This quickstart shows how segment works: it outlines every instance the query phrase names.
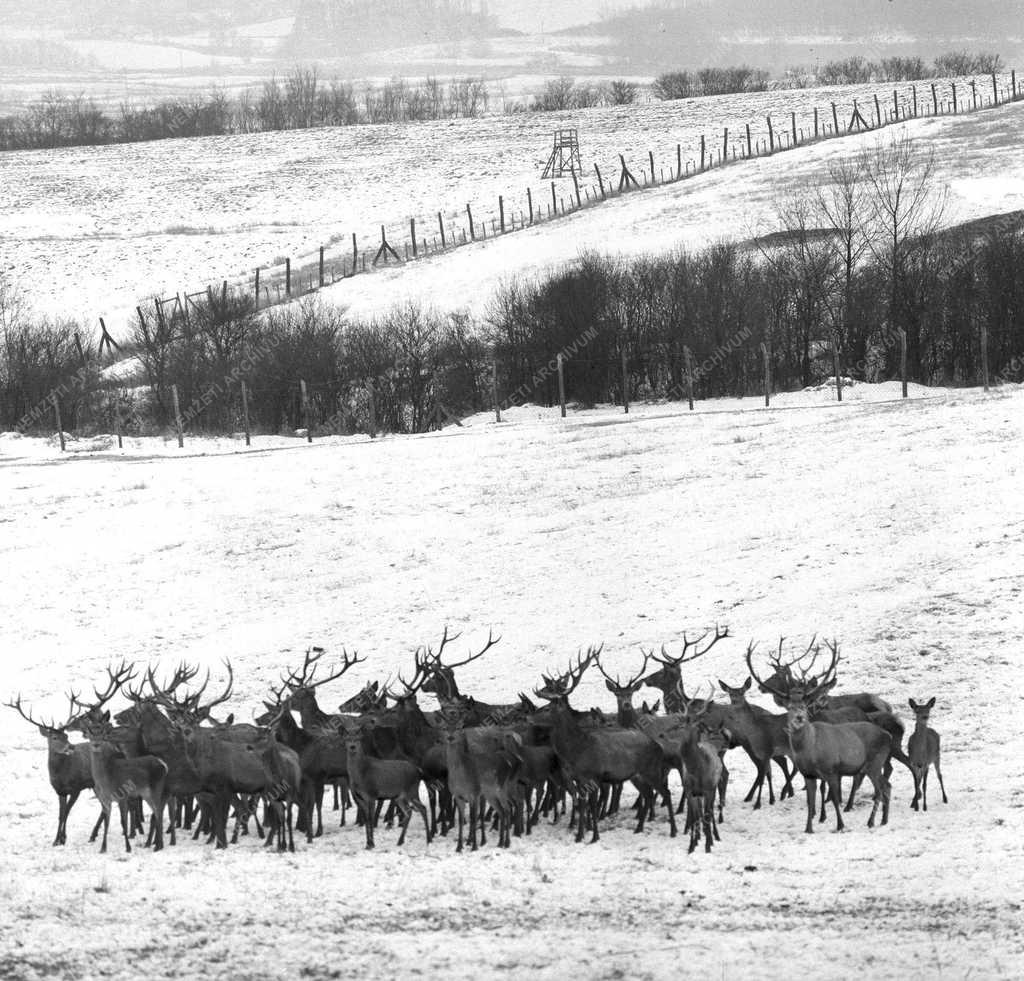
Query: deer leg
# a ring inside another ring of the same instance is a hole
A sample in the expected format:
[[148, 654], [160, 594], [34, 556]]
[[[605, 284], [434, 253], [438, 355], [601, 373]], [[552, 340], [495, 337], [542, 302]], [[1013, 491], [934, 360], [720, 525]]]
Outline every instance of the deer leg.
[[103, 812], [101, 807], [101, 813], [100, 813], [90, 835], [89, 842], [91, 843], [96, 841], [103, 822]]
[[123, 800], [119, 802], [119, 814], [122, 832], [125, 844], [125, 851], [129, 853], [132, 851], [129, 832], [130, 828], [130, 808], [129, 804]]
[[853, 777], [849, 794], [844, 809], [845, 812], [852, 812], [855, 796], [863, 781], [864, 777], [864, 773], [859, 773]]
[[340, 809], [339, 787], [337, 781], [333, 785], [333, 803], [332, 810], [337, 811]]
[[396, 811], [400, 814], [400, 833], [397, 844], [400, 848], [404, 843], [409, 823], [413, 812], [409, 801], [405, 800], [396, 800], [394, 803]]
[[827, 784], [827, 780], [822, 779], [820, 783], [820, 806], [819, 823], [825, 822], [826, 818], [826, 805], [829, 799], [827, 793], [831, 788]]
[[785, 779], [785, 782], [779, 796], [780, 801], [796, 795], [792, 783], [797, 773], [795, 765], [790, 769], [788, 758], [784, 755], [780, 755], [773, 757], [774, 761], [782, 771]]
[[599, 839], [600, 801], [600, 791], [596, 788], [591, 792], [590, 805], [591, 818], [593, 826], [590, 843], [596, 843]]
[[817, 801], [817, 778], [805, 775], [805, 788], [807, 804], [807, 820], [805, 830], [808, 834], [813, 833], [813, 827]]
[[463, 850], [464, 842], [465, 803], [462, 799], [454, 800], [457, 820], [457, 845], [456, 852], [460, 854]]
[[419, 800], [414, 799], [410, 801], [411, 809], [418, 811], [422, 818], [424, 824], [426, 841], [429, 846], [434, 836], [428, 818], [427, 810]]
[[373, 819], [374, 807], [377, 802], [361, 795], [356, 798], [364, 813], [365, 821], [366, 849], [371, 850], [375, 847], [374, 836], [374, 823]]
[[110, 815], [109, 811], [110, 807], [109, 803], [101, 805], [103, 806], [102, 818], [103, 824], [103, 835], [100, 849], [100, 853], [105, 853], [107, 849], [107, 842], [109, 822]]
[[705, 849], [706, 853], [712, 852], [713, 838], [713, 832], [712, 827], [714, 820], [714, 794], [713, 791], [705, 800], [703, 811], [703, 829], [705, 841]]
[[[937, 754], [934, 761], [934, 765], [939, 782], [943, 803], [948, 805], [948, 801], [944, 787], [944, 784], [941, 772], [939, 757]], [[68, 809], [70, 812], [70, 803]]]
[[[469, 839], [470, 849], [475, 852], [478, 848], [477, 837], [477, 827], [479, 820], [481, 810], [479, 800], [475, 795], [469, 802]], [[480, 844], [483, 844], [483, 834], [481, 827], [480, 832]]]
[[690, 830], [690, 840], [688, 852], [692, 854], [700, 840], [700, 827], [701, 817], [697, 810], [697, 798], [691, 793], [689, 796], [687, 806], [687, 820]]
[[760, 809], [762, 805], [762, 790], [766, 779], [770, 780], [770, 760], [761, 759], [757, 761], [758, 772], [754, 784], [757, 791], [753, 806], [754, 810]]
[[921, 794], [922, 811], [927, 813], [927, 786], [928, 780], [929, 766], [927, 763], [923, 769], [922, 781], [921, 785], [922, 789]]
[[667, 777], [663, 782], [662, 792], [663, 800], [667, 809], [670, 826], [670, 837], [675, 838], [678, 833], [677, 823], [675, 819], [675, 812], [674, 812], [670, 786]]
[[841, 809], [842, 800], [841, 785], [841, 778], [834, 774], [828, 778], [829, 793], [834, 809], [837, 825], [834, 832], [842, 832], [845, 828], [842, 818]]
[[322, 808], [325, 784], [322, 779], [316, 782], [314, 801], [316, 811], [317, 823], [315, 837], [320, 837], [323, 835]]
[[62, 839], [62, 834], [66, 818], [66, 801], [70, 795], [58, 793], [58, 823], [55, 837], [51, 846], [57, 846], [65, 843]]

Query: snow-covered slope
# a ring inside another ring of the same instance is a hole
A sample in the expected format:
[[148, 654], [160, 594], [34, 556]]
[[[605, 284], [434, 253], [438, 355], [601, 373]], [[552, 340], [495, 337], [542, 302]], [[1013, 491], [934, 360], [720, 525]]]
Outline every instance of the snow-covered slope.
[[[639, 178], [653, 152], [658, 173], [675, 168], [677, 143], [685, 161], [698, 157], [701, 135], [714, 155], [727, 126], [736, 150], [749, 123], [753, 140], [767, 139], [765, 115], [772, 114], [778, 132], [787, 132], [794, 111], [799, 129], [812, 133], [815, 106], [822, 125], [831, 124], [830, 100], [836, 100], [845, 123], [855, 97], [868, 106], [878, 86], [856, 86], [839, 89], [788, 91], [539, 115], [512, 115], [396, 126], [370, 126], [0, 155], [0, 234], [3, 271], [24, 287], [37, 309], [83, 317], [88, 323], [103, 315], [116, 335], [123, 335], [140, 299], [198, 290], [226, 278], [251, 285], [254, 268], [310, 261], [323, 244], [329, 268], [350, 257], [353, 232], [363, 256], [377, 251], [382, 223], [400, 252], [408, 241], [410, 218], [416, 218], [418, 239], [438, 235], [437, 213], [442, 212], [449, 239], [466, 231], [468, 203], [479, 228], [497, 217], [500, 194], [509, 219], [526, 211], [528, 186], [538, 211], [548, 207], [552, 189], [539, 180], [556, 127], [577, 126], [588, 176], [598, 164], [606, 180], [617, 180], [620, 152]], [[827, 142], [619, 200], [572, 219], [455, 254], [402, 273], [401, 279], [368, 277], [339, 288], [337, 299], [365, 312], [407, 295], [427, 297], [450, 307], [480, 301], [500, 274], [534, 270], [574, 256], [581, 248], [633, 252], [738, 236], [773, 227], [773, 196], [821, 175], [825, 160], [876, 140], [869, 136]], [[1018, 147], [1024, 103], [973, 116], [920, 121], [909, 128], [935, 145], [942, 161], [941, 176], [953, 184], [952, 222], [1022, 206], [1024, 174]], [[571, 200], [572, 183], [563, 179], [556, 195]], [[910, 86], [899, 86], [904, 106], [910, 100]]]
[[[599, 846], [573, 846], [563, 824], [498, 850], [456, 857], [452, 840], [425, 846], [415, 825], [403, 853], [383, 831], [375, 854], [364, 853], [359, 829], [330, 826], [324, 838], [282, 859], [249, 840], [219, 855], [189, 840], [163, 853], [100, 854], [85, 841], [97, 808], [84, 798], [71, 816], [67, 848], [50, 848], [56, 812], [39, 735], [7, 709], [0, 713], [0, 747], [7, 781], [0, 799], [0, 973], [13, 977], [361, 977], [622, 976], [792, 977], [1018, 978], [1024, 966], [1019, 897], [1024, 884], [1020, 707], [1024, 390], [942, 392], [900, 403], [892, 387], [856, 386], [839, 406], [823, 391], [791, 395], [768, 411], [747, 400], [692, 414], [664, 405], [570, 415], [525, 407], [499, 426], [481, 416], [459, 431], [358, 443], [258, 444], [253, 452], [177, 458], [178, 450], [57, 460], [58, 452], [23, 438], [0, 441], [3, 700], [20, 690], [41, 714], [62, 711], [64, 689], [99, 682], [111, 657], [234, 663], [238, 691], [231, 707], [244, 718], [276, 675], [310, 644], [357, 649], [369, 659], [323, 697], [332, 706], [366, 680], [409, 666], [411, 647], [436, 639], [444, 622], [466, 631], [460, 647], [480, 643], [492, 625], [504, 640], [482, 660], [464, 668], [464, 688], [486, 697], [509, 697], [589, 643], [603, 642], [610, 669], [635, 670], [640, 651], [719, 621], [734, 634], [691, 668], [688, 686], [743, 679], [746, 643], [836, 635], [843, 645], [842, 687], [876, 690], [903, 709], [908, 698], [938, 697], [932, 723], [942, 734], [948, 805], [942, 805], [933, 777], [928, 813], [910, 811], [911, 779], [898, 768], [890, 825], [868, 831], [866, 802], [852, 813], [848, 835], [804, 834], [802, 797], [754, 812], [740, 801], [753, 773], [735, 753], [722, 841], [713, 854], [689, 856], [660, 819], [638, 838], [624, 818], [611, 823]], [[599, 678], [587, 677], [578, 701], [611, 707]]]

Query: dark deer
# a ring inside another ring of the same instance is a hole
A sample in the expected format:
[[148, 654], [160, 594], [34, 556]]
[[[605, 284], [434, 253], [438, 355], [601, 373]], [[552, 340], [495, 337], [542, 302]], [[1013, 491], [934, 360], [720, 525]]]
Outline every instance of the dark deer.
[[643, 685], [662, 691], [664, 705], [666, 713], [676, 713], [684, 711], [685, 706], [680, 697], [680, 684], [682, 677], [682, 666], [703, 656], [719, 641], [729, 636], [727, 627], [721, 630], [717, 624], [714, 629], [714, 635], [703, 647], [699, 646], [709, 637], [710, 630], [693, 640], [689, 639], [684, 631], [683, 648], [678, 656], [671, 656], [663, 645], [660, 656], [651, 652], [652, 659], [662, 666], [659, 669], [643, 679]]
[[923, 811], [927, 811], [927, 790], [928, 772], [930, 765], [934, 767], [939, 780], [943, 803], [948, 803], [940, 767], [940, 735], [928, 726], [930, 713], [937, 700], [933, 697], [921, 705], [910, 698], [908, 703], [915, 715], [916, 724], [908, 742], [909, 757], [915, 784], [915, 791], [911, 806], [915, 811], [920, 806]]
[[882, 803], [882, 825], [888, 822], [890, 788], [884, 773], [892, 749], [889, 733], [871, 723], [859, 722], [833, 724], [811, 721], [811, 706], [835, 684], [835, 670], [839, 659], [838, 646], [833, 650], [830, 662], [823, 675], [813, 676], [801, 669], [799, 678], [794, 670], [807, 654], [785, 666], [773, 676], [787, 678], [787, 687], [780, 687], [760, 679], [752, 663], [753, 644], [746, 653], [748, 669], [763, 690], [781, 699], [786, 706], [791, 754], [797, 769], [805, 778], [807, 802], [806, 833], [813, 833], [817, 786], [819, 779], [827, 785], [835, 812], [838, 832], [844, 829], [840, 808], [840, 781], [843, 776], [868, 776], [874, 788], [874, 800], [867, 827], [873, 827], [878, 807]]
[[442, 708], [461, 710], [469, 725], [477, 724], [498, 714], [503, 718], [518, 720], [525, 718], [525, 711], [520, 703], [504, 704], [492, 704], [478, 700], [461, 692], [455, 678], [455, 670], [477, 660], [500, 641], [500, 637], [494, 638], [491, 630], [485, 644], [480, 650], [459, 661], [445, 663], [442, 659], [445, 646], [459, 638], [461, 634], [449, 635], [447, 625], [443, 632], [441, 641], [436, 652], [429, 646], [420, 652], [426, 674], [421, 690], [425, 693], [434, 694]]
[[[19, 713], [27, 722], [36, 727], [47, 742], [48, 752], [48, 773], [51, 786], [58, 797], [58, 822], [56, 834], [53, 842], [54, 846], [66, 844], [66, 824], [72, 808], [83, 790], [89, 790], [94, 788], [89, 742], [71, 744], [67, 732], [68, 726], [75, 721], [75, 702], [70, 695], [71, 707], [67, 721], [59, 725], [54, 721], [38, 721], [22, 708], [22, 696], [18, 695], [14, 701], [5, 704]], [[94, 840], [103, 821], [102, 812], [89, 840]]]
[[382, 759], [368, 755], [363, 743], [363, 733], [353, 733], [348, 736], [346, 742], [349, 778], [352, 793], [363, 812], [366, 832], [366, 849], [374, 849], [374, 818], [378, 801], [393, 801], [402, 817], [401, 832], [398, 841], [399, 847], [404, 843], [412, 811], [418, 812], [423, 819], [427, 843], [433, 838], [426, 809], [419, 799], [420, 770], [411, 761], [395, 759]]
[[642, 833], [647, 813], [652, 809], [654, 794], [660, 794], [668, 809], [671, 837], [677, 836], [677, 829], [662, 747], [643, 731], [632, 729], [588, 728], [583, 723], [588, 713], [578, 713], [569, 706], [568, 699], [579, 683], [586, 669], [599, 656], [600, 648], [591, 647], [566, 674], [556, 678], [543, 676], [544, 686], [535, 690], [535, 694], [550, 704], [551, 742], [573, 787], [577, 816], [577, 842], [582, 841], [584, 834], [584, 815], [588, 816], [592, 830], [591, 843], [598, 842], [602, 787], [628, 780], [634, 784], [641, 798], [635, 833]]
[[744, 800], [748, 802], [754, 799], [753, 809], [760, 809], [763, 785], [767, 777], [770, 805], [775, 803], [771, 774], [771, 762], [775, 762], [782, 771], [785, 782], [780, 794], [780, 800], [793, 795], [792, 776], [786, 755], [789, 750], [788, 734], [786, 730], [787, 717], [785, 713], [777, 715], [747, 701], [746, 695], [753, 682], [749, 676], [741, 687], [733, 687], [719, 679], [719, 686], [730, 698], [727, 726], [735, 742], [744, 749], [757, 769], [757, 774]]

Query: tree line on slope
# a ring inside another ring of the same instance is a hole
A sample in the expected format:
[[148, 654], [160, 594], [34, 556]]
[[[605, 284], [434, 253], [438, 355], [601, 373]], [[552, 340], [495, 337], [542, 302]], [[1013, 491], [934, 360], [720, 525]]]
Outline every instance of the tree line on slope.
[[[828, 180], [779, 204], [777, 231], [749, 242], [722, 244], [700, 251], [626, 259], [589, 254], [537, 280], [509, 279], [494, 293], [485, 316], [441, 315], [410, 304], [365, 321], [315, 300], [255, 313], [249, 294], [212, 292], [202, 301], [166, 315], [150, 307], [137, 324], [129, 348], [140, 364], [136, 379], [116, 384], [101, 377], [100, 360], [82, 346], [80, 325], [31, 316], [13, 287], [0, 285], [0, 428], [52, 431], [52, 395], [58, 394], [66, 429], [112, 431], [115, 410], [125, 431], [157, 432], [174, 423], [172, 385], [188, 430], [231, 433], [242, 428], [241, 381], [247, 385], [248, 418], [253, 430], [276, 433], [311, 423], [318, 432], [421, 432], [499, 403], [558, 403], [556, 356], [563, 355], [566, 400], [584, 405], [642, 399], [683, 399], [691, 384], [696, 399], [759, 394], [762, 384], [762, 344], [769, 357], [773, 390], [793, 390], [820, 383], [836, 370], [855, 380], [877, 381], [900, 376], [901, 334], [905, 336], [908, 379], [925, 384], [978, 384], [986, 341], [988, 370], [998, 381], [1024, 381], [1024, 216], [1017, 213], [942, 231], [944, 196], [937, 184], [934, 159], [904, 137], [833, 164]], [[300, 380], [306, 383], [308, 406], [303, 403]]]

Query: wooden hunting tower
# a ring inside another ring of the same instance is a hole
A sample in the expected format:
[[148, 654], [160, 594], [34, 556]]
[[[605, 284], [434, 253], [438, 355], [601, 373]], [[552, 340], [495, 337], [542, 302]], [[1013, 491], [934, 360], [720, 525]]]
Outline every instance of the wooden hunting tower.
[[553, 148], [542, 176], [544, 180], [583, 172], [579, 148], [578, 133], [577, 129], [561, 129], [555, 131]]

